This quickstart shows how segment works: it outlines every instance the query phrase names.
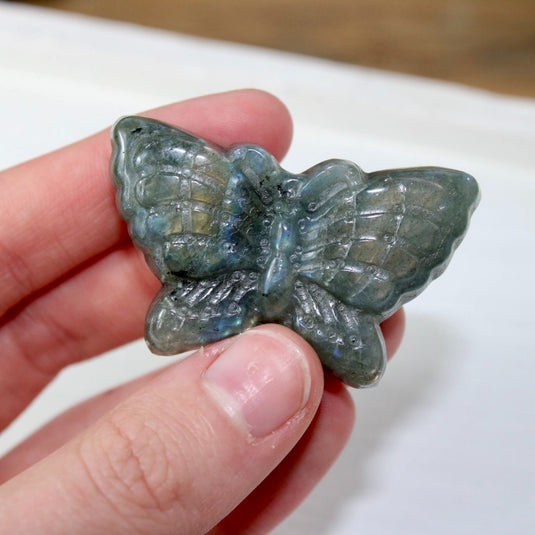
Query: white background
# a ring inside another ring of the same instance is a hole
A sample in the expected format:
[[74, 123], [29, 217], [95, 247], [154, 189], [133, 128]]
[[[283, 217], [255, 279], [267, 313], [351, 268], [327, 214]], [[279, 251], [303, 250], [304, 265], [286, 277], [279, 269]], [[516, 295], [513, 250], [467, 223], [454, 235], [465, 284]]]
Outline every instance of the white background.
[[[431, 164], [462, 169], [478, 177], [483, 197], [468, 234], [444, 276], [432, 284], [417, 300], [407, 305], [408, 325], [405, 341], [378, 388], [353, 392], [358, 414], [357, 427], [343, 456], [308, 500], [277, 530], [277, 534], [476, 534], [535, 533], [535, 408], [534, 301], [535, 100], [506, 97], [453, 85], [269, 51], [199, 39], [2, 3], [0, 14], [0, 167], [5, 167], [83, 137], [115, 121], [120, 116], [192, 96], [241, 87], [259, 87], [273, 92], [287, 104], [295, 119], [295, 142], [283, 165], [296, 173], [323, 159], [338, 157], [354, 160], [366, 170]], [[170, 361], [151, 356], [140, 341], [101, 357], [66, 369], [0, 438], [1, 454], [47, 419], [80, 399]]]

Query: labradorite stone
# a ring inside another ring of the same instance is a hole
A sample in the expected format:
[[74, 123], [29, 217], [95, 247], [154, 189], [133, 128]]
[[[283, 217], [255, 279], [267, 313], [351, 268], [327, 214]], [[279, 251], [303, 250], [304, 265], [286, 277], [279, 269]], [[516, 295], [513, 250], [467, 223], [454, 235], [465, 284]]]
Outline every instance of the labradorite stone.
[[144, 253], [148, 264], [163, 284], [146, 315], [146, 340], [152, 351], [161, 354], [174, 354], [233, 335], [260, 323], [277, 322], [294, 329], [315, 348], [325, 367], [350, 386], [366, 386], [377, 382], [385, 367], [385, 349], [379, 323], [419, 293], [442, 272], [465, 233], [478, 199], [478, 187], [472, 176], [459, 171], [433, 167], [390, 170], [366, 173], [351, 161], [327, 160], [298, 175], [282, 170], [275, 158], [257, 145], [238, 145], [226, 150], [166, 124], [140, 117], [125, 117], [113, 127], [113, 172], [119, 210], [127, 223], [132, 240]]

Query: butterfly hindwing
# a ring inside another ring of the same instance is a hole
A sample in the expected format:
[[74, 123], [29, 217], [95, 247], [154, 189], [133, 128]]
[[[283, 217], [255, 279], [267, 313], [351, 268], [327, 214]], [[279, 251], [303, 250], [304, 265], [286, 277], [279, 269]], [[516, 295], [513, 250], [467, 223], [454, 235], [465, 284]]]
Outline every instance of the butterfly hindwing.
[[316, 225], [314, 221], [309, 222], [302, 242], [306, 245], [312, 242], [314, 249], [314, 261], [303, 263], [302, 274], [315, 282], [348, 304], [368, 313], [386, 317], [418, 293], [444, 270], [453, 251], [465, 233], [469, 218], [478, 198], [477, 185], [471, 176], [461, 172], [440, 168], [414, 168], [358, 175], [354, 189], [346, 186], [342, 202], [332, 203], [328, 200], [321, 206], [325, 216]]
[[295, 310], [291, 319], [286, 323], [306, 339], [315, 349], [323, 363], [336, 376], [350, 386], [371, 386], [382, 376], [386, 363], [384, 341], [376, 318], [347, 305], [316, 284], [302, 279], [297, 282], [294, 289]]
[[165, 284], [155, 298], [147, 314], [145, 334], [146, 341], [153, 352], [161, 354], [174, 354], [216, 341], [241, 332], [258, 323], [258, 312], [255, 306], [256, 290], [258, 275], [252, 271], [236, 271], [211, 278], [199, 280], [181, 280]]

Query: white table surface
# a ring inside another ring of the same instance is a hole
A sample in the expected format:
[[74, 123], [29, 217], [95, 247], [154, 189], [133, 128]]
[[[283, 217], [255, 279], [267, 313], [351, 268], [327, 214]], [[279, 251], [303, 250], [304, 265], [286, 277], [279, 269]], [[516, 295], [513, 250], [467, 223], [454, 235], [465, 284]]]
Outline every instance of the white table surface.
[[[283, 165], [297, 172], [325, 158], [340, 157], [357, 161], [365, 170], [431, 164], [462, 169], [477, 176], [484, 195], [469, 232], [445, 275], [407, 307], [408, 325], [404, 343], [378, 388], [353, 392], [358, 414], [357, 427], [344, 454], [313, 494], [276, 532], [280, 534], [474, 534], [535, 533], [535, 319], [533, 314], [535, 255], [535, 101], [498, 95], [454, 85], [265, 50], [204, 40], [1, 2], [0, 17], [0, 167], [6, 167], [92, 133], [122, 115], [201, 94], [242, 87], [259, 87], [273, 92], [287, 104], [295, 119], [295, 142]], [[7, 450], [52, 415], [81, 399], [160, 365], [163, 361], [151, 356], [140, 341], [91, 361], [75, 365], [61, 373], [19, 420], [0, 436], [0, 453]]]

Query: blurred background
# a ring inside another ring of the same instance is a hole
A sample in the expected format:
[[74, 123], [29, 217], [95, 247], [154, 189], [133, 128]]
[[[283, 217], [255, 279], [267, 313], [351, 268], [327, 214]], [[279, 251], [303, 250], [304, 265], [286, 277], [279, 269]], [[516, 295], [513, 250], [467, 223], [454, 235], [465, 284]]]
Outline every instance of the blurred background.
[[117, 20], [121, 20], [183, 33], [289, 51], [355, 64], [462, 83], [502, 93], [535, 97], [535, 0], [358, 0], [189, 0], [53, 0], [20, 2]]

